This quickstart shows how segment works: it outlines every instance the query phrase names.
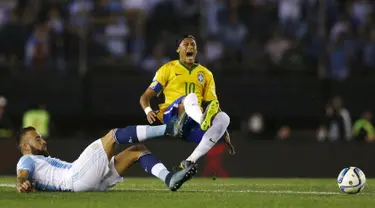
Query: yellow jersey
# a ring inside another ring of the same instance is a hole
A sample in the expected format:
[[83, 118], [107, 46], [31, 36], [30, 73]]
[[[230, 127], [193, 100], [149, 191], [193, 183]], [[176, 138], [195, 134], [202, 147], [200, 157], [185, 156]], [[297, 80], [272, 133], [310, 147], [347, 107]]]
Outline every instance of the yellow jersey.
[[190, 69], [182, 64], [179, 60], [175, 60], [167, 63], [158, 69], [156, 73], [152, 83], [149, 87], [153, 89], [159, 95], [162, 91], [165, 97], [165, 102], [159, 105], [160, 112], [158, 114], [158, 119], [162, 122], [162, 116], [165, 111], [174, 101], [183, 96], [185, 96], [191, 93], [196, 93], [200, 107], [203, 101], [211, 101], [217, 99], [215, 84], [214, 80], [213, 75], [208, 69], [199, 64], [196, 64]]

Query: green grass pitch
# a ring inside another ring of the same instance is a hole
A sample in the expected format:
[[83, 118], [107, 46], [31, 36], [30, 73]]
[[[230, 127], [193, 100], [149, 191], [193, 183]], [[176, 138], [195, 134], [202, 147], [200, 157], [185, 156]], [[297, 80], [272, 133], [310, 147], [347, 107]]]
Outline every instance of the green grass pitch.
[[27, 194], [20, 194], [15, 191], [13, 177], [0, 177], [0, 207], [8, 208], [13, 207], [34, 207], [38, 208], [81, 207], [79, 208], [90, 207], [98, 208], [105, 207], [112, 208], [116, 207], [127, 208], [181, 208], [185, 207], [192, 208], [202, 208], [206, 207], [221, 208], [242, 207], [246, 208], [255, 207], [280, 207], [291, 208], [300, 207], [307, 208], [330, 207], [328, 208], [338, 207], [342, 208], [347, 207], [375, 207], [375, 179], [368, 179], [365, 189], [360, 194], [354, 195], [348, 195], [341, 192], [338, 188], [335, 179], [261, 179], [216, 179], [218, 180], [196, 178], [188, 182], [177, 192], [170, 192], [162, 182], [153, 178], [125, 178], [124, 182], [118, 185], [112, 190], [107, 192], [67, 193], [38, 192]]

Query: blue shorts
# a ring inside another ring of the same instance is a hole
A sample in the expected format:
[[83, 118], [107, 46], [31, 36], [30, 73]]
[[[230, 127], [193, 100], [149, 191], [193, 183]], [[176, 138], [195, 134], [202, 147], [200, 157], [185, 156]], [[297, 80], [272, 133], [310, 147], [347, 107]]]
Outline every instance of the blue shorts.
[[[183, 139], [189, 142], [194, 142], [199, 143], [201, 140], [205, 132], [201, 129], [200, 125], [191, 118], [189, 117], [186, 124], [183, 127]], [[182, 100], [185, 96], [182, 96], [173, 102], [166, 110], [163, 115], [163, 121], [165, 124], [169, 122], [174, 117], [178, 116], [178, 107]]]

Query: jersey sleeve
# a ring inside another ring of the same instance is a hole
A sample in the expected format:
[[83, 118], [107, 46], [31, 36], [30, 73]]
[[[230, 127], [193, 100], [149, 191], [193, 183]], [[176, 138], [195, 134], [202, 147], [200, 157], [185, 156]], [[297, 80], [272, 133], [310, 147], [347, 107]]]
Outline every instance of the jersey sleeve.
[[27, 156], [22, 156], [24, 157], [21, 157], [17, 165], [17, 171], [20, 170], [26, 170], [30, 172], [28, 173], [33, 173], [34, 171], [35, 165], [34, 161], [31, 157]]
[[215, 82], [213, 76], [211, 72], [207, 79], [207, 83], [205, 87], [204, 92], [203, 100], [206, 101], [210, 101], [215, 100], [217, 99], [216, 90]]
[[165, 65], [163, 65], [163, 66], [159, 68], [154, 77], [151, 84], [150, 84], [149, 88], [153, 89], [158, 95], [163, 89], [166, 85], [168, 81], [168, 73], [169, 75], [168, 67]]

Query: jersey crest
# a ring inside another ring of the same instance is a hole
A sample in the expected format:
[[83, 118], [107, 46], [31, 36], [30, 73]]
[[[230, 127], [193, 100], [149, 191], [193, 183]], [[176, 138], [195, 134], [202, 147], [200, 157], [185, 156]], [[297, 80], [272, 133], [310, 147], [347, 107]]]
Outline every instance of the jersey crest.
[[197, 74], [198, 80], [201, 84], [202, 83], [204, 82], [204, 76], [202, 72], [198, 72], [198, 76]]

